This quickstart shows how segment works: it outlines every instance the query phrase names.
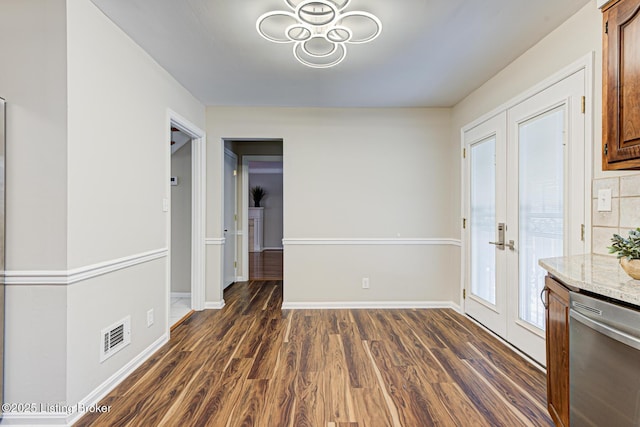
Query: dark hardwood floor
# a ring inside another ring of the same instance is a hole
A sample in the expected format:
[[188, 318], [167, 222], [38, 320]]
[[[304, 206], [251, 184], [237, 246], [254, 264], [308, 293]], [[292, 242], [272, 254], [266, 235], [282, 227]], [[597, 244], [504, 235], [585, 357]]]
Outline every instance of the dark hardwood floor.
[[281, 310], [282, 285], [280, 281], [238, 282], [225, 291], [226, 306], [222, 310], [197, 312], [175, 329], [170, 341], [106, 397], [101, 404], [112, 406], [109, 413], [84, 416], [76, 426], [203, 426], [334, 427], [394, 426], [415, 427], [436, 426], [552, 426], [547, 414], [545, 376], [467, 318], [450, 309], [387, 310]]
[[266, 250], [261, 252], [249, 252], [249, 280], [283, 280], [283, 251], [279, 250]]

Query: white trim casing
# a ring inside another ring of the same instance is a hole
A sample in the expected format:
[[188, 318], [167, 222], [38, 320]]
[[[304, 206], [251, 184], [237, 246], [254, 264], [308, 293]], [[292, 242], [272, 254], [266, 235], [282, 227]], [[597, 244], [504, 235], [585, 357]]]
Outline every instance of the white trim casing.
[[106, 274], [168, 256], [168, 248], [163, 248], [154, 250], [116, 259], [69, 270], [61, 270], [49, 271], [43, 270], [21, 271], [5, 271], [5, 285], [69, 285], [73, 284]]
[[[205, 245], [204, 240], [205, 236], [206, 206], [206, 133], [187, 119], [168, 108], [168, 141], [171, 141], [171, 127], [176, 127], [191, 138], [192, 158], [192, 183], [191, 254], [191, 306], [195, 311], [204, 309], [205, 291]], [[171, 245], [171, 212], [169, 212], [167, 223], [167, 241], [170, 249]], [[167, 167], [168, 175], [171, 174], [171, 152], [170, 148], [167, 152]], [[169, 262], [167, 268], [167, 289], [170, 289], [171, 273], [171, 263]], [[166, 193], [169, 200], [171, 193], [169, 175], [166, 179]], [[169, 327], [167, 316], [167, 328]]]

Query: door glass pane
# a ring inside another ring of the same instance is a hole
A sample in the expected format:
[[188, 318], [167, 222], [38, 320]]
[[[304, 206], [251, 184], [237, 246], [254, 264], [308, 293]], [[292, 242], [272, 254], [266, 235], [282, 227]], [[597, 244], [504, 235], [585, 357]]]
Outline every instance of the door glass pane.
[[563, 135], [565, 115], [564, 109], [560, 107], [519, 125], [519, 297], [519, 318], [539, 328], [544, 330], [544, 307], [540, 298], [540, 293], [544, 287], [545, 272], [538, 264], [539, 259], [563, 255], [564, 208], [563, 203], [564, 177]]
[[495, 241], [496, 207], [495, 198], [496, 176], [495, 153], [496, 143], [495, 136], [472, 146], [470, 152], [470, 177], [471, 183], [470, 196], [471, 272], [470, 282], [472, 293], [495, 306], [496, 300], [496, 274], [495, 247], [487, 242]]

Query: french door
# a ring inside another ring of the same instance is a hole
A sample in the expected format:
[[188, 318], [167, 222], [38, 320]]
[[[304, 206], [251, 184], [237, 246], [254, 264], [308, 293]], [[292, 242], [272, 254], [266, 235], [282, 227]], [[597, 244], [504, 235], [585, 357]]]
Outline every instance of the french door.
[[582, 106], [585, 84], [585, 71], [581, 70], [465, 132], [466, 219], [465, 240], [466, 259], [465, 284], [465, 312], [534, 359], [545, 365], [544, 329], [545, 309], [540, 295], [544, 287], [545, 272], [538, 264], [538, 259], [573, 254], [584, 253], [585, 181], [585, 122]]

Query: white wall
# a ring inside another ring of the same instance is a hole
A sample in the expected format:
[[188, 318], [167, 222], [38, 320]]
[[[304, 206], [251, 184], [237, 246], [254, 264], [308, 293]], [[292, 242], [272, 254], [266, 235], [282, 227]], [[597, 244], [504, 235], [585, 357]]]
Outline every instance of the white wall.
[[[7, 271], [66, 270], [67, 266], [67, 176], [66, 171], [67, 155], [66, 15], [65, 0], [5, 0], [0, 3], [0, 96], [7, 100], [6, 144], [6, 267]], [[66, 400], [66, 289], [62, 287], [48, 287], [8, 284], [6, 288], [5, 321], [5, 402], [56, 402]]]
[[65, 269], [67, 265], [66, 236], [67, 230], [66, 187], [67, 139], [66, 22], [65, 0], [3, 0], [0, 4], [0, 50], [1, 54], [0, 79], [0, 96], [7, 100], [7, 146], [6, 241], [7, 249], [6, 264], [8, 270], [26, 270], [37, 269], [50, 270]]
[[186, 143], [171, 156], [171, 175], [178, 178], [178, 185], [171, 187], [171, 292], [191, 293], [191, 242], [192, 202], [191, 185], [192, 181], [191, 152], [191, 143]]
[[[222, 161], [222, 138], [283, 138], [284, 174], [284, 239], [312, 239], [333, 238], [350, 239], [447, 238], [453, 235], [450, 216], [450, 186], [447, 182], [450, 166], [447, 161], [458, 148], [449, 144], [450, 114], [448, 109], [313, 109], [208, 107], [207, 112], [208, 166], [211, 173]], [[391, 299], [395, 301], [453, 301], [455, 293], [450, 290], [459, 282], [458, 248], [439, 244], [434, 255], [432, 245], [390, 245], [350, 245], [348, 257], [334, 245], [285, 245], [285, 302], [345, 301], [352, 302]], [[221, 175], [208, 173], [208, 237], [221, 237], [220, 215], [215, 206], [221, 199]], [[335, 275], [335, 270], [370, 275], [372, 286], [367, 292], [361, 289], [360, 276]], [[211, 280], [206, 284], [212, 294], [220, 295], [219, 284]], [[368, 271], [360, 271], [357, 265], [376, 265]], [[421, 261], [408, 263], [407, 259]]]
[[[0, 2], [0, 50], [3, 56], [0, 71], [0, 96], [7, 98], [7, 254], [5, 396], [7, 402], [77, 403], [149, 348], [167, 337], [169, 280], [166, 254], [170, 216], [162, 211], [162, 199], [170, 197], [169, 108], [198, 127], [205, 128], [204, 107], [87, 0], [9, 0]], [[132, 344], [102, 364], [99, 360], [100, 330], [127, 315], [132, 317]], [[76, 272], [87, 272], [106, 265], [119, 265], [81, 278]], [[146, 326], [146, 311], [154, 308], [155, 324]], [[15, 414], [6, 414], [1, 424], [15, 422]], [[153, 252], [159, 254], [152, 259], [141, 256]], [[68, 278], [80, 278], [69, 285]]]
[[162, 199], [168, 197], [169, 185], [165, 180], [169, 169], [169, 131], [167, 108], [171, 109], [204, 129], [203, 106], [109, 20], [90, 2], [79, 0], [68, 0], [69, 30], [69, 174], [74, 178], [69, 185], [69, 263], [72, 267], [84, 265], [167, 246], [167, 235], [159, 231], [166, 229], [168, 215], [162, 211]]
[[[68, 27], [69, 171], [68, 204], [69, 226], [68, 245], [70, 268], [143, 253], [168, 247], [169, 214], [162, 210], [162, 199], [170, 197], [170, 130], [168, 110], [172, 110], [199, 127], [204, 128], [204, 107], [90, 2], [85, 0], [67, 0]], [[69, 294], [69, 305], [91, 308], [91, 327], [70, 327], [68, 339], [69, 383], [68, 400], [75, 403], [94, 389], [96, 384], [104, 380], [168, 332], [166, 326], [169, 286], [168, 268], [164, 259], [118, 271], [109, 275], [72, 285]], [[124, 313], [123, 306], [132, 318], [132, 345], [122, 350], [117, 359], [101, 367], [97, 355], [93, 357], [101, 329], [120, 319]], [[77, 325], [86, 322], [87, 309], [69, 309], [68, 325]], [[146, 312], [154, 308], [156, 321], [151, 328], [146, 327]], [[122, 298], [128, 299], [124, 306]]]

